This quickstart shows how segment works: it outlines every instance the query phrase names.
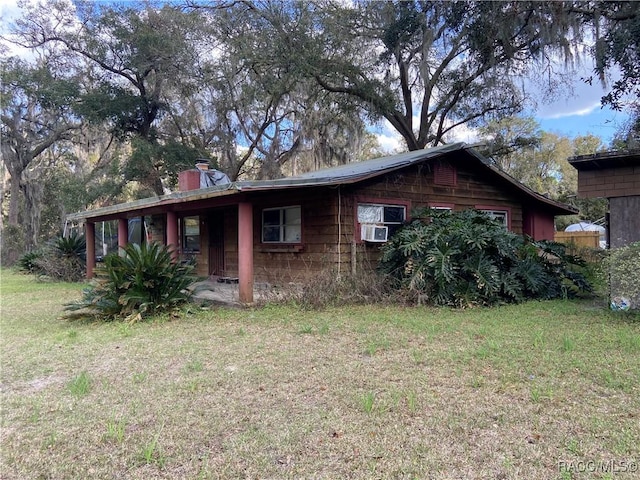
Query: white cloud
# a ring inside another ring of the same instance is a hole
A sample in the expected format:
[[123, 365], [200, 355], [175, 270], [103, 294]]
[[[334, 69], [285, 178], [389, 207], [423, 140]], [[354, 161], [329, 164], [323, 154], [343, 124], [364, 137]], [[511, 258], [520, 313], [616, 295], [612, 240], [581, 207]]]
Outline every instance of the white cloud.
[[[611, 71], [607, 80], [607, 85], [603, 85], [594, 73], [594, 63], [588, 52], [582, 52], [580, 61], [568, 66], [559, 58], [553, 60], [550, 68], [552, 72], [550, 80], [545, 73], [536, 70], [529, 72], [528, 78], [524, 78], [522, 88], [532, 97], [533, 109], [538, 119], [555, 119], [573, 116], [585, 116], [590, 114], [601, 107], [601, 98], [608, 92], [608, 85], [620, 78], [619, 72], [615, 70]], [[589, 83], [585, 79], [590, 79]]]
[[20, 15], [20, 9], [17, 4], [17, 0], [0, 0], [0, 17], [3, 23], [13, 20]]
[[406, 147], [402, 138], [399, 134], [386, 119], [374, 125], [370, 125], [369, 131], [374, 134], [378, 142], [380, 149], [386, 154], [392, 154], [406, 151]]
[[548, 119], [557, 119], [574, 116], [586, 116], [601, 108], [600, 102], [596, 102], [591, 104], [591, 105], [581, 109], [569, 109], [569, 111], [562, 112], [560, 111], [556, 113], [550, 114], [542, 117]]
[[454, 128], [445, 136], [448, 141], [459, 142], [464, 142], [470, 144], [476, 143], [479, 139], [479, 135], [477, 129], [472, 128], [467, 125], [463, 124], [458, 126]]
[[382, 133], [375, 136], [382, 151], [389, 154], [398, 152], [406, 149], [402, 140], [400, 136], [391, 134]]
[[[20, 17], [21, 11], [17, 4], [17, 0], [0, 0], [0, 35], [7, 37], [9, 37], [10, 26], [16, 18]], [[6, 54], [16, 56], [20, 56], [21, 50], [13, 44], [3, 39], [0, 39], [0, 48], [7, 48]]]

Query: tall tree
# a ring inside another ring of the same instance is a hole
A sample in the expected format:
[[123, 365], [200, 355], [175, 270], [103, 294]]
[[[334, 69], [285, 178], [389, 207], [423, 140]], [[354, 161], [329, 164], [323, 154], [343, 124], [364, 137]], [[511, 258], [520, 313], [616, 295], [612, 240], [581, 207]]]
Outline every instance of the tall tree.
[[[491, 118], [514, 114], [522, 108], [525, 96], [515, 82], [526, 66], [540, 55], [548, 39], [555, 38], [548, 32], [534, 31], [534, 26], [544, 25], [550, 15], [537, 2], [460, 2], [394, 1], [344, 3], [328, 1], [287, 3], [285, 7], [276, 8], [273, 2], [256, 3], [244, 2], [265, 21], [256, 25], [273, 44], [269, 57], [256, 59], [297, 73], [298, 77], [312, 79], [326, 91], [356, 101], [374, 120], [386, 119], [403, 138], [409, 151], [444, 142], [449, 134], [459, 125], [477, 126]], [[254, 54], [263, 56], [263, 50]]]
[[[483, 153], [491, 158], [496, 166], [533, 189], [576, 207], [580, 210], [580, 218], [591, 221], [602, 219], [606, 211], [606, 200], [598, 199], [581, 199], [577, 197], [577, 171], [569, 164], [568, 159], [573, 156], [594, 154], [607, 148], [600, 138], [592, 134], [570, 138], [541, 130], [540, 126], [532, 117], [509, 117], [497, 121], [491, 122], [479, 131], [486, 144], [482, 149]], [[560, 222], [561, 226], [573, 222], [578, 219], [573, 217]]]
[[495, 165], [518, 180], [538, 191], [563, 200], [575, 195], [577, 190], [577, 172], [566, 160], [572, 156], [592, 154], [604, 149], [604, 145], [599, 137], [592, 135], [578, 136], [573, 139], [550, 132], [543, 131], [533, 117], [508, 117], [490, 123], [478, 131], [486, 145], [480, 149], [483, 153], [491, 158]]
[[[267, 2], [260, 5], [247, 2], [235, 2], [229, 5], [217, 5], [209, 9], [214, 35], [221, 42], [215, 60], [211, 62], [209, 79], [206, 83], [214, 87], [218, 95], [212, 105], [219, 121], [220, 165], [233, 179], [241, 175], [252, 175], [262, 178], [274, 178], [282, 175], [282, 169], [289, 161], [300, 165], [303, 160], [313, 156], [316, 167], [354, 159], [358, 141], [365, 129], [362, 112], [353, 101], [340, 101], [321, 89], [313, 79], [302, 74], [294, 60], [288, 61], [286, 57], [296, 57], [297, 48], [288, 41], [309, 28], [310, 17], [305, 14], [293, 18], [295, 7], [286, 2]], [[274, 41], [284, 28], [292, 36], [280, 44]], [[285, 25], [284, 20], [292, 20]]]
[[620, 126], [616, 132], [612, 141], [612, 148], [623, 149], [640, 149], [640, 103], [630, 108], [630, 116], [624, 124]]
[[78, 62], [85, 62], [90, 69], [91, 89], [85, 93], [79, 113], [89, 120], [96, 122], [108, 122], [112, 131], [123, 139], [132, 137], [132, 154], [124, 169], [129, 180], [137, 180], [157, 194], [164, 194], [163, 179], [171, 169], [156, 127], [157, 122], [168, 109], [162, 98], [166, 92], [179, 87], [184, 90], [190, 83], [190, 69], [200, 51], [197, 46], [199, 27], [197, 14], [186, 14], [176, 6], [166, 5], [156, 9], [150, 4], [130, 6], [97, 4], [90, 2], [73, 3], [60, 1], [31, 6], [24, 18], [17, 21], [16, 34], [22, 46], [34, 49], [44, 47], [64, 49]]
[[582, 2], [574, 1], [569, 8], [569, 12], [574, 15], [591, 28], [595, 41], [592, 51], [595, 62], [595, 72], [601, 81], [605, 82], [611, 71], [616, 68], [621, 76], [613, 82], [608, 93], [602, 99], [603, 103], [619, 110], [640, 105], [640, 32], [640, 3], [633, 1], [594, 1]]
[[[71, 108], [79, 97], [79, 84], [73, 80], [57, 77], [47, 65], [31, 67], [16, 58], [10, 58], [2, 62], [2, 91], [0, 95], [2, 140], [2, 157], [10, 176], [10, 196], [8, 224], [16, 226], [23, 223], [25, 230], [25, 250], [29, 251], [37, 245], [43, 194], [42, 169], [51, 165], [51, 159], [56, 155], [43, 155], [51, 152], [64, 141], [70, 140], [72, 132], [79, 128], [79, 123]], [[26, 216], [22, 221], [19, 217], [19, 202], [22, 197], [25, 203], [24, 211]]]
[[481, 148], [482, 153], [493, 160], [497, 166], [507, 173], [514, 173], [522, 159], [521, 153], [526, 150], [531, 150], [540, 145], [542, 140], [542, 131], [537, 121], [532, 117], [509, 116], [493, 120], [478, 129], [478, 133], [485, 143]]

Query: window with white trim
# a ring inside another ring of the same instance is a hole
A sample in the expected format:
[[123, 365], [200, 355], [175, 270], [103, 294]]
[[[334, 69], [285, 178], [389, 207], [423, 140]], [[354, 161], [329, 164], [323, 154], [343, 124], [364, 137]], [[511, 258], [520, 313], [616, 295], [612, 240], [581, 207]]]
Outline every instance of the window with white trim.
[[390, 238], [402, 225], [406, 218], [406, 207], [397, 205], [363, 203], [358, 205], [357, 212], [358, 223], [362, 226], [375, 226], [386, 227], [388, 232], [387, 238]]
[[290, 206], [288, 207], [264, 209], [262, 215], [262, 243], [301, 243], [301, 206]]
[[508, 228], [508, 212], [504, 210], [495, 210], [481, 209], [480, 211], [484, 213], [494, 220], [502, 224], [506, 228]]

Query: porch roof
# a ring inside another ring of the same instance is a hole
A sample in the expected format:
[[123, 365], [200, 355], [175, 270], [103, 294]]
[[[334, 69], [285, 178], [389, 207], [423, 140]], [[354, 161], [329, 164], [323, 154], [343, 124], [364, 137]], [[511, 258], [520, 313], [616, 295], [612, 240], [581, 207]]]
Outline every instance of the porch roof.
[[355, 183], [432, 159], [443, 157], [452, 152], [465, 152], [486, 168], [502, 178], [514, 188], [521, 191], [529, 200], [544, 205], [558, 215], [577, 213], [572, 207], [548, 198], [532, 190], [495, 166], [472, 147], [461, 142], [451, 144], [353, 163], [273, 180], [239, 181], [224, 185], [172, 193], [71, 214], [67, 216], [67, 221], [77, 221], [89, 219], [101, 219], [114, 218], [125, 213], [129, 214], [150, 209], [165, 208], [169, 209], [179, 204], [222, 197], [228, 197], [246, 192], [250, 192], [294, 188], [343, 185]]

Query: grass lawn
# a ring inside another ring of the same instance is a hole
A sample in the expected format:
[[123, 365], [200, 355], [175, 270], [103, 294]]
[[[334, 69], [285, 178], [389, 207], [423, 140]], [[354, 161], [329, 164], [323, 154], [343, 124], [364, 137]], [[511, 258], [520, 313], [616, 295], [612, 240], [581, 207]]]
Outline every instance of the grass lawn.
[[640, 319], [610, 313], [596, 302], [572, 301], [532, 302], [517, 306], [459, 311], [445, 309], [366, 306], [307, 312], [286, 305], [251, 310], [216, 308], [186, 312], [182, 318], [161, 318], [138, 324], [71, 322], [60, 318], [63, 303], [79, 297], [80, 285], [45, 284], [3, 269], [1, 281], [1, 479], [68, 479], [365, 478], [504, 479], [639, 478], [640, 450]]

